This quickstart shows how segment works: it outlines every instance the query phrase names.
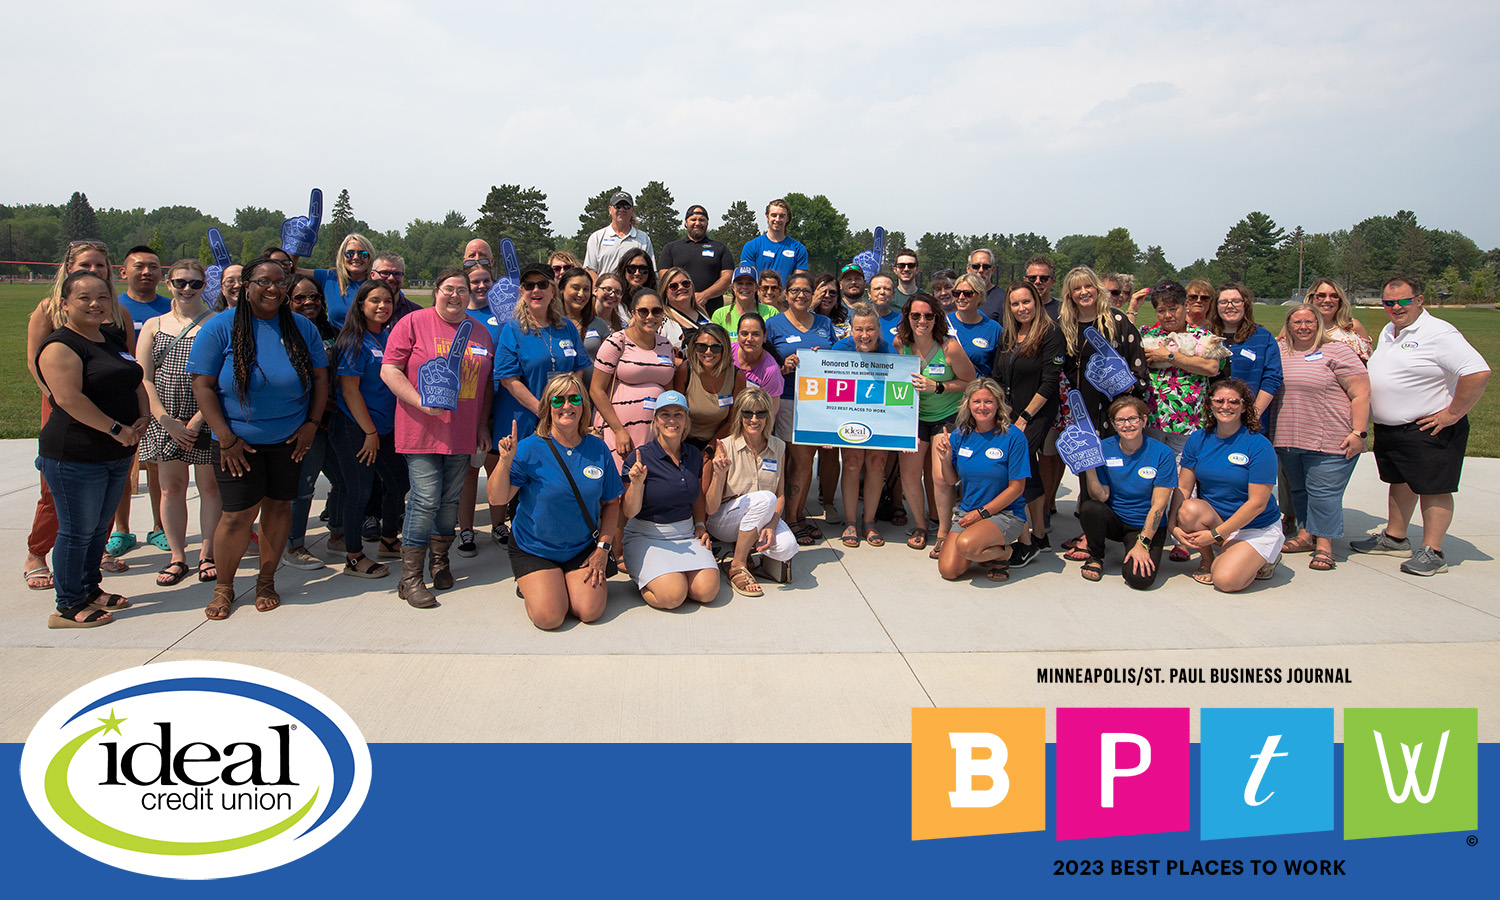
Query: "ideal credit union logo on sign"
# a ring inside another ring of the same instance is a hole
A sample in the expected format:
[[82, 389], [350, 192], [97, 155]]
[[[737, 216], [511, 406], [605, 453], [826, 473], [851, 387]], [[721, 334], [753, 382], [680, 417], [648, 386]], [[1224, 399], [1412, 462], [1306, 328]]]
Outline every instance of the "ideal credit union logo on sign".
[[[1056, 835], [1059, 840], [1187, 831], [1191, 826], [1190, 710], [1186, 708], [1061, 708], [1056, 711]], [[1198, 773], [1200, 837], [1205, 840], [1329, 831], [1335, 829], [1334, 709], [1202, 709]], [[912, 834], [913, 840], [1045, 830], [1046, 748], [1045, 709], [914, 709], [912, 723]], [[1472, 830], [1478, 823], [1478, 738], [1476, 709], [1348, 709], [1344, 718], [1344, 839]]]
[[273, 868], [308, 854], [338, 835], [360, 809], [370, 785], [371, 763], [367, 745], [354, 722], [328, 698], [291, 678], [251, 666], [197, 661], [155, 664], [115, 673], [79, 688], [50, 709], [33, 729], [22, 752], [21, 775], [25, 796], [38, 817], [62, 842], [106, 864], [142, 874], [188, 879], [236, 876]]

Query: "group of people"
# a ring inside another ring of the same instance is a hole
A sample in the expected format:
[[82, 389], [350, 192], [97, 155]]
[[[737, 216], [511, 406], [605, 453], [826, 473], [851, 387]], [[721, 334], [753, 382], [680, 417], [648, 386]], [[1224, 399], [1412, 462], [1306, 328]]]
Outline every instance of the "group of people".
[[[1320, 280], [1288, 314], [1279, 337], [1255, 323], [1252, 294], [1244, 285], [1166, 282], [1137, 291], [1129, 278], [1075, 267], [1055, 286], [1053, 264], [1036, 256], [1015, 283], [993, 286], [994, 253], [975, 250], [964, 273], [938, 271], [922, 290], [916, 253], [900, 248], [891, 273], [808, 273], [806, 249], [784, 232], [791, 210], [781, 199], [767, 205], [767, 231], [735, 256], [707, 235], [707, 210], [689, 207], [684, 237], [657, 254], [634, 221], [632, 197], [620, 191], [581, 262], [564, 251], [504, 273], [484, 240], [469, 241], [460, 264], [435, 273], [430, 308], [404, 296], [404, 262], [355, 233], [341, 239], [332, 269], [308, 269], [282, 247], [220, 272], [221, 298], [207, 303], [205, 267], [189, 258], [165, 267], [148, 247], [131, 247], [118, 268], [127, 288], [117, 296], [108, 248], [90, 240], [71, 244], [29, 328], [28, 358], [45, 399], [39, 449], [42, 489], [25, 565], [29, 586], [57, 594], [49, 628], [98, 627], [130, 601], [102, 588], [102, 570], [123, 570], [137, 465], [147, 468], [155, 544], [170, 554], [156, 581], [167, 588], [189, 577], [187, 487], [197, 482], [201, 539], [196, 578], [214, 585], [206, 616], [227, 619], [236, 600], [235, 571], [248, 549], [257, 549], [256, 610], [277, 608], [277, 567], [323, 568], [304, 543], [318, 476], [329, 479], [329, 549], [343, 555], [343, 575], [378, 580], [399, 559], [398, 596], [424, 609], [456, 583], [449, 552], [474, 557], [481, 469], [494, 542], [504, 545], [529, 618], [543, 630], [603, 615], [606, 579], [623, 569], [653, 608], [714, 600], [725, 578], [738, 595], [761, 596], [761, 578], [787, 584], [798, 549], [825, 537], [806, 515], [816, 473], [825, 524], [842, 525], [845, 547], [885, 544], [876, 519], [912, 525], [906, 544], [935, 558], [942, 578], [961, 579], [977, 564], [995, 581], [1047, 550], [1069, 426], [1092, 427], [1103, 440], [1103, 463], [1079, 477], [1081, 534], [1062, 546], [1091, 582], [1101, 579], [1107, 541], [1125, 543], [1124, 580], [1137, 589], [1154, 584], [1170, 537], [1174, 559], [1200, 558], [1196, 579], [1233, 592], [1269, 575], [1282, 552], [1311, 551], [1311, 569], [1333, 569], [1333, 540], [1343, 535], [1341, 493], [1373, 427], [1380, 476], [1392, 485], [1388, 528], [1352, 549], [1411, 555], [1406, 571], [1438, 572], [1471, 409], [1483, 391], [1489, 368], [1452, 327], [1423, 312], [1419, 286], [1398, 277], [1383, 287], [1390, 324], [1374, 346], [1337, 283]], [[919, 422], [915, 452], [793, 444], [798, 353], [820, 349], [915, 356]], [[1102, 391], [1088, 376], [1105, 344], [1125, 360], [1133, 381], [1126, 390]], [[440, 403], [422, 387], [434, 365], [453, 375], [457, 391]], [[516, 281], [514, 308], [491, 309], [491, 288], [502, 275]], [[1413, 554], [1405, 530], [1419, 501], [1426, 529]], [[1157, 321], [1141, 330], [1134, 321], [1148, 302]]]

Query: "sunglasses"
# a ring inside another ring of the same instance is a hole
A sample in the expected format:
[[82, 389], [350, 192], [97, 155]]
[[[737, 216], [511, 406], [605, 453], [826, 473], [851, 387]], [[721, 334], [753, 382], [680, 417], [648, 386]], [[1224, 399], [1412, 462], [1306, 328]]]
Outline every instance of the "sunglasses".
[[748, 420], [767, 419], [769, 416], [769, 411], [764, 409], [758, 410], [744, 410], [740, 413], [742, 418]]
[[1207, 302], [1212, 300], [1211, 295], [1194, 294], [1190, 293], [1185, 296], [1188, 302], [1199, 301]]
[[954, 289], [952, 292], [953, 296], [959, 298], [971, 298], [977, 296], [977, 292], [973, 290], [964, 290]]
[[684, 291], [689, 290], [692, 286], [691, 281], [677, 281], [668, 284], [668, 289], [674, 291]]
[[1125, 292], [1120, 289], [1112, 289], [1108, 291], [1109, 296], [1113, 297], [1117, 297], [1122, 296]]
[[792, 288], [785, 291], [789, 296], [809, 296], [814, 292], [810, 289], [806, 288]]
[[170, 283], [174, 288], [198, 290], [203, 288], [205, 284], [204, 279], [172, 279]]
[[1243, 399], [1236, 397], [1230, 398], [1214, 398], [1210, 401], [1212, 405], [1217, 406], [1227, 407], [1244, 406]]
[[1024, 280], [1031, 283], [1044, 283], [1053, 280], [1053, 275], [1024, 275]]
[[295, 302], [309, 302], [316, 301], [321, 303], [323, 298], [319, 294], [313, 293], [305, 293], [301, 294], [295, 294], [290, 298]]
[[487, 268], [492, 265], [492, 260], [479, 258], [464, 260], [462, 264], [462, 268], [471, 268], [477, 266], [483, 266]]
[[897, 269], [911, 269], [917, 267], [917, 263], [912, 263], [896, 262], [893, 267]]
[[545, 280], [537, 281], [534, 280], [521, 283], [521, 290], [529, 292], [535, 290], [540, 290], [545, 288], [551, 284], [550, 282]]
[[918, 321], [934, 321], [936, 318], [936, 314], [929, 312], [912, 312], [908, 314], [910, 319]]
[[1383, 299], [1381, 304], [1385, 307], [1390, 308], [1398, 306], [1405, 307], [1409, 306], [1416, 297], [1404, 297], [1406, 298], [1387, 299]]
[[583, 398], [581, 394], [574, 393], [566, 396], [556, 395], [550, 398], [550, 406], [554, 409], [562, 409], [565, 404], [577, 407], [581, 407], [583, 402]]
[[1341, 299], [1337, 293], [1323, 292], [1318, 292], [1313, 294], [1313, 299], [1321, 301], [1328, 300], [1337, 300]]
[[643, 318], [652, 318], [664, 316], [666, 311], [661, 307], [657, 307], [647, 308], [639, 307], [633, 312], [637, 315]]
[[641, 264], [632, 264], [624, 267], [624, 271], [631, 274], [645, 274], [649, 272], [649, 267]]
[[695, 352], [705, 355], [711, 353], [722, 353], [724, 349], [723, 344], [715, 342], [716, 343], [700, 343], [694, 344]]
[[69, 247], [87, 246], [107, 250], [106, 246], [102, 241], [91, 239], [80, 239], [69, 242]]
[[344, 250], [344, 258], [347, 260], [362, 259], [369, 259], [370, 253], [366, 250], [361, 249], [357, 250]]
[[993, 265], [990, 264], [968, 263], [968, 269], [974, 271], [988, 271], [993, 269]]

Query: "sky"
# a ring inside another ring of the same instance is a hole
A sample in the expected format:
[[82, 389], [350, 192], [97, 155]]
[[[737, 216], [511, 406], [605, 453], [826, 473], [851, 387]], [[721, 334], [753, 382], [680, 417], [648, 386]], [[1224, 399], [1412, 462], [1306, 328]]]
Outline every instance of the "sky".
[[1500, 4], [1485, 2], [942, 2], [759, 2], [754, 4], [393, 2], [82, 3], [8, 3], [0, 76], [12, 99], [0, 148], [0, 203], [61, 203], [81, 189], [98, 209], [192, 205], [227, 221], [244, 205], [304, 213], [308, 189], [349, 190], [356, 216], [385, 231], [456, 209], [472, 220], [492, 184], [517, 183], [547, 193], [553, 230], [571, 235], [587, 197], [618, 183], [633, 191], [656, 178], [671, 188], [679, 211], [701, 202], [716, 225], [728, 203], [744, 198], [756, 212], [784, 193], [826, 194], [856, 230], [881, 225], [916, 240], [923, 232], [1097, 234], [1124, 225], [1142, 248], [1159, 244], [1178, 267], [1213, 255], [1229, 227], [1255, 209], [1287, 227], [1322, 233], [1409, 208], [1426, 227], [1463, 230], [1485, 250], [1500, 245], [1493, 157], [1500, 140], [1500, 60], [1490, 43], [1500, 24]]

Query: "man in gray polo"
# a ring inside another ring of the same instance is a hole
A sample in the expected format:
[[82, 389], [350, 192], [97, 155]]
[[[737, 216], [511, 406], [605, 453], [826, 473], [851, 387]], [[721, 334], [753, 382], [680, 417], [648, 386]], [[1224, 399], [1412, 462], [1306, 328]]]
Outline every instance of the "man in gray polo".
[[609, 203], [610, 224], [593, 233], [587, 240], [584, 265], [597, 275], [614, 271], [626, 253], [636, 248], [642, 249], [654, 260], [656, 255], [648, 234], [636, 227], [633, 198], [628, 192], [619, 191], [612, 196]]

